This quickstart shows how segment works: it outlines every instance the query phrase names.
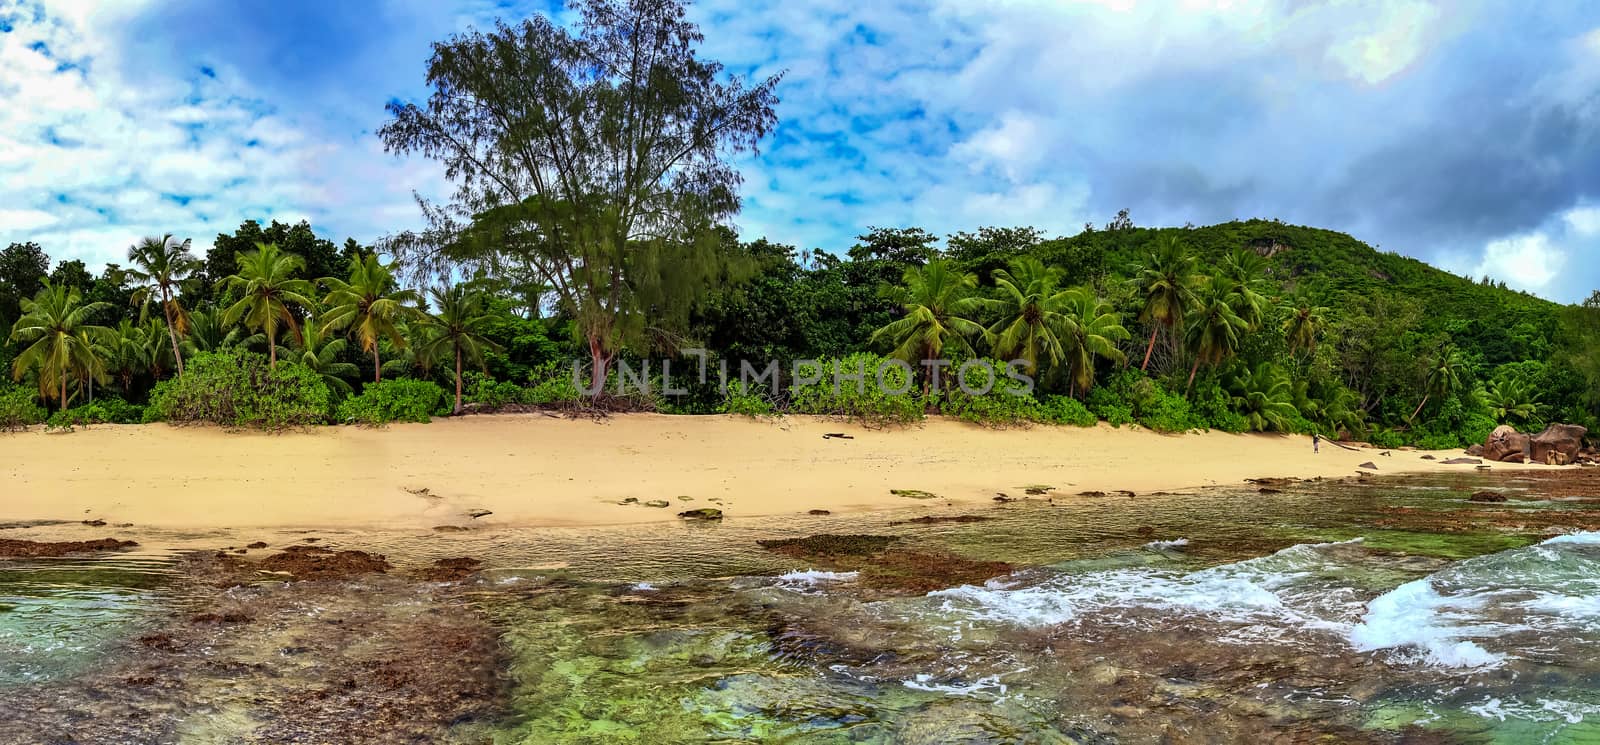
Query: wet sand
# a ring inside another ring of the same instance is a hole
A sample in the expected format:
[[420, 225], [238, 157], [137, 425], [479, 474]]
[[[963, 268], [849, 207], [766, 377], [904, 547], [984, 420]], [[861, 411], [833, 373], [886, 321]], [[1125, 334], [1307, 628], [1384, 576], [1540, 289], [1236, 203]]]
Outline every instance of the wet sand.
[[[1212, 433], [1164, 435], [1132, 428], [1039, 427], [996, 430], [938, 417], [911, 427], [882, 430], [810, 416], [757, 421], [741, 417], [635, 414], [597, 421], [534, 415], [477, 416], [374, 429], [344, 426], [274, 434], [164, 425], [100, 425], [68, 433], [0, 433], [0, 521], [89, 520], [162, 528], [432, 528], [442, 526], [593, 526], [676, 521], [678, 511], [706, 507], [721, 508], [728, 518], [803, 514], [814, 509], [840, 513], [912, 507], [992, 503], [997, 493], [1021, 498], [1029, 485], [1048, 485], [1057, 500], [1085, 492], [1132, 491], [1140, 495], [1213, 486], [1240, 486], [1249, 477], [1349, 477], [1370, 460], [1380, 475], [1414, 472], [1472, 472], [1474, 465], [1443, 465], [1460, 451], [1435, 452], [1433, 461], [1414, 451], [1346, 450], [1327, 445], [1313, 454], [1309, 437]], [[937, 496], [919, 499], [890, 492], [910, 489]], [[1494, 464], [1495, 470], [1548, 467]], [[824, 438], [826, 433], [845, 433], [854, 439]]]

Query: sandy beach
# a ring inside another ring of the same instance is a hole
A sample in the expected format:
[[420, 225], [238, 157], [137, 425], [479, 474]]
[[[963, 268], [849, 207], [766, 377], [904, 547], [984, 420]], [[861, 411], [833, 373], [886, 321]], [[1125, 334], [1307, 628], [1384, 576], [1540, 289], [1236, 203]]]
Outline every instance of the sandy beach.
[[[491, 510], [480, 522], [504, 526], [594, 526], [676, 520], [680, 510], [719, 506], [729, 518], [794, 514], [820, 509], [835, 512], [991, 502], [998, 492], [1022, 497], [1024, 485], [1052, 485], [1058, 498], [1089, 491], [1129, 490], [1139, 494], [1235, 484], [1252, 477], [1346, 477], [1370, 460], [1381, 474], [1472, 469], [1471, 465], [1442, 465], [1460, 451], [1433, 453], [1352, 451], [1326, 445], [1314, 454], [1308, 437], [1201, 433], [1173, 436], [1135, 429], [1051, 427], [997, 430], [936, 418], [916, 426], [882, 430], [805, 416], [761, 421], [738, 417], [639, 415], [592, 421], [533, 415], [479, 416], [381, 428], [335, 427], [275, 434], [165, 425], [101, 425], [68, 433], [23, 432], [0, 436], [0, 521], [96, 519], [148, 527], [422, 528], [471, 524], [470, 510]], [[921, 490], [938, 496], [920, 500], [892, 494], [890, 490]], [[854, 439], [824, 438], [826, 433], [846, 433]], [[653, 500], [668, 500], [665, 508], [644, 505]]]

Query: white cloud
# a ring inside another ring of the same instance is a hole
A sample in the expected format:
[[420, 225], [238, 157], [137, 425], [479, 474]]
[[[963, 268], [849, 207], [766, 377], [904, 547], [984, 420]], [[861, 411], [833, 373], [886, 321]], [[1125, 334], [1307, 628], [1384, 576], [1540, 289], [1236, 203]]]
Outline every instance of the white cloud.
[[37, 209], [0, 209], [0, 231], [31, 231], [51, 225], [57, 222], [57, 218], [51, 214]]
[[1569, 230], [1580, 236], [1587, 237], [1600, 236], [1600, 207], [1588, 206], [1573, 208], [1564, 213], [1562, 217]]
[[1562, 271], [1568, 260], [1567, 252], [1555, 245], [1547, 234], [1541, 231], [1491, 241], [1485, 246], [1483, 257], [1474, 271], [1474, 276], [1486, 276], [1506, 282], [1514, 287], [1532, 292], [1546, 291]]

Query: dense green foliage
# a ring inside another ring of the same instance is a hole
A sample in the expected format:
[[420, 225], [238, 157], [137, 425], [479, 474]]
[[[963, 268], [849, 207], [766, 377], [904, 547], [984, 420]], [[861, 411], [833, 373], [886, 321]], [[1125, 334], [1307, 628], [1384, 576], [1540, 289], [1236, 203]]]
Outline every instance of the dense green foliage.
[[429, 422], [434, 417], [450, 412], [449, 398], [443, 388], [432, 382], [412, 379], [392, 379], [367, 385], [359, 395], [346, 399], [339, 404], [335, 417], [336, 421], [369, 425], [378, 425], [393, 422]]
[[[545, 16], [454, 36], [433, 46], [425, 102], [392, 101], [380, 136], [388, 150], [440, 160], [453, 183], [449, 204], [424, 204], [427, 231], [390, 236], [379, 250], [319, 238], [308, 224], [244, 222], [201, 256], [171, 236], [144, 239], [129, 249], [129, 269], [113, 264], [94, 277], [80, 260], [50, 261], [36, 243], [15, 243], [0, 252], [0, 362], [64, 422], [127, 419], [108, 394], [153, 418], [276, 426], [324, 421], [421, 421], [449, 410], [491, 410], [521, 405], [759, 415], [796, 412], [905, 423], [935, 412], [989, 425], [1023, 422], [1134, 424], [1167, 433], [1194, 430], [1309, 432], [1446, 448], [1472, 443], [1502, 422], [1533, 430], [1558, 420], [1600, 429], [1600, 293], [1582, 306], [1563, 307], [1490, 281], [1458, 277], [1336, 232], [1260, 219], [1184, 228], [1138, 228], [1125, 210], [1103, 228], [1054, 239], [1031, 227], [986, 227], [941, 238], [921, 228], [869, 227], [853, 245], [801, 250], [759, 238], [743, 242], [729, 224], [740, 206], [734, 156], [753, 149], [776, 124], [776, 77], [747, 81], [697, 53], [702, 37], [680, 1], [583, 0], [561, 24]], [[980, 360], [1026, 372], [1034, 385], [1018, 391], [1007, 376], [984, 393], [968, 393], [951, 381], [964, 362]], [[6, 392], [0, 424], [35, 421], [35, 407]], [[574, 381], [573, 359], [588, 360], [588, 386], [607, 392], [589, 399]], [[778, 369], [777, 379], [742, 384], [742, 363]], [[624, 363], [654, 390], [618, 394]], [[663, 359], [676, 363], [678, 392], [668, 393]], [[712, 374], [685, 382], [682, 371], [698, 366]]]
[[274, 428], [325, 423], [328, 418], [331, 396], [319, 373], [301, 365], [286, 361], [273, 366], [263, 355], [239, 350], [194, 355], [184, 377], [160, 381], [151, 393], [145, 419], [183, 423], [201, 422], [232, 426]]
[[14, 430], [45, 421], [46, 411], [35, 402], [35, 396], [24, 389], [12, 386], [0, 385], [0, 431]]

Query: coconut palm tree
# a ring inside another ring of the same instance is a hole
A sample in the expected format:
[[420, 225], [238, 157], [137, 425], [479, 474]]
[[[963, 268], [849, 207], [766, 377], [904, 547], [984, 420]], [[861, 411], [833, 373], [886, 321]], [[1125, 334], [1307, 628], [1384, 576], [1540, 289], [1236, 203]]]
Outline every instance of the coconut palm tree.
[[994, 354], [1002, 358], [1023, 360], [1030, 375], [1037, 373], [1042, 363], [1052, 367], [1064, 363], [1065, 355], [1060, 337], [1066, 320], [1062, 313], [1068, 292], [1059, 288], [1060, 271], [1052, 268], [1048, 269], [1035, 257], [1023, 257], [1013, 261], [1009, 270], [996, 270], [993, 276], [1001, 297], [982, 301], [977, 305], [1000, 318], [986, 332], [991, 341]]
[[67, 387], [68, 381], [81, 379], [85, 371], [103, 371], [104, 366], [97, 356], [96, 346], [110, 344], [115, 332], [105, 327], [89, 324], [86, 319], [111, 307], [105, 302], [83, 303], [79, 290], [63, 286], [54, 286], [47, 279], [34, 298], [21, 300], [22, 315], [14, 324], [9, 338], [11, 342], [26, 345], [13, 361], [13, 378], [18, 381], [30, 369], [36, 370], [42, 398], [58, 398], [62, 411], [68, 407]]
[[1232, 287], [1228, 302], [1235, 312], [1247, 325], [1247, 330], [1254, 331], [1260, 328], [1265, 318], [1266, 310], [1271, 301], [1261, 292], [1266, 265], [1265, 258], [1250, 248], [1240, 248], [1227, 255], [1220, 267], [1219, 275], [1231, 281]]
[[[903, 317], [876, 330], [870, 339], [874, 343], [887, 343], [895, 346], [890, 356], [912, 364], [941, 358], [947, 345], [968, 355], [976, 355], [969, 339], [988, 335], [982, 325], [968, 319], [980, 309], [982, 302], [970, 295], [977, 283], [975, 275], [958, 273], [945, 260], [934, 260], [924, 266], [905, 269], [902, 279], [904, 287], [890, 288], [886, 294], [901, 304], [905, 312]], [[929, 379], [924, 376], [924, 393], [928, 391]]]
[[248, 348], [256, 348], [265, 343], [265, 335], [260, 333], [247, 334], [245, 329], [237, 326], [230, 328], [223, 321], [224, 312], [217, 310], [198, 309], [189, 314], [189, 334], [182, 339], [181, 345], [185, 353], [190, 356], [203, 352], [218, 351], [227, 348], [241, 346]]
[[307, 280], [294, 278], [294, 274], [304, 269], [305, 263], [301, 256], [284, 252], [274, 243], [256, 243], [257, 251], [236, 254], [238, 273], [227, 277], [224, 288], [239, 288], [242, 297], [223, 313], [223, 323], [230, 325], [243, 320], [247, 327], [260, 329], [266, 336], [270, 367], [276, 367], [276, 333], [280, 323], [286, 324], [293, 332], [298, 333], [298, 323], [290, 305], [312, 308], [315, 304], [311, 297], [314, 292], [313, 284]]
[[454, 413], [459, 414], [462, 409], [463, 361], [470, 361], [486, 371], [486, 365], [483, 354], [485, 350], [496, 350], [500, 347], [485, 336], [486, 327], [494, 321], [494, 316], [486, 310], [483, 295], [460, 285], [430, 288], [429, 292], [431, 304], [436, 313], [424, 317], [420, 323], [431, 330], [428, 340], [417, 344], [417, 356], [422, 359], [443, 359], [448, 354], [454, 356], [455, 396]]
[[1288, 376], [1269, 362], [1261, 362], [1253, 370], [1246, 368], [1242, 370], [1230, 380], [1228, 388], [1233, 408], [1244, 417], [1247, 426], [1253, 431], [1264, 431], [1268, 430], [1287, 431], [1291, 428], [1294, 417], [1299, 413], [1293, 404], [1294, 391]]
[[1141, 268], [1135, 281], [1143, 303], [1139, 316], [1140, 321], [1151, 325], [1151, 333], [1141, 370], [1148, 368], [1158, 333], [1164, 328], [1171, 332], [1175, 332], [1196, 300], [1195, 286], [1199, 280], [1195, 273], [1196, 261], [1177, 238], [1169, 235], [1161, 238], [1145, 266]]
[[280, 354], [318, 373], [331, 391], [340, 396], [349, 396], [354, 391], [346, 379], [358, 377], [359, 371], [356, 365], [338, 360], [347, 345], [346, 339], [330, 335], [318, 318], [307, 318], [301, 327], [301, 332], [290, 348], [279, 348]]
[[382, 365], [378, 342], [386, 337], [398, 348], [405, 348], [406, 341], [401, 331], [402, 320], [418, 312], [407, 304], [421, 302], [414, 290], [398, 288], [391, 266], [381, 264], [374, 253], [351, 259], [349, 280], [330, 277], [319, 280], [330, 289], [324, 300], [328, 308], [322, 319], [329, 329], [345, 329], [356, 338], [363, 351], [372, 354], [375, 372], [374, 382], [382, 382]]
[[1290, 352], [1294, 353], [1303, 350], [1309, 351], [1314, 349], [1323, 328], [1325, 315], [1329, 309], [1325, 307], [1312, 305], [1310, 302], [1302, 299], [1297, 302], [1290, 315], [1284, 322], [1282, 327]]
[[1407, 421], [1412, 423], [1423, 409], [1430, 398], [1436, 395], [1442, 398], [1459, 388], [1461, 384], [1460, 376], [1467, 364], [1466, 358], [1453, 345], [1445, 345], [1429, 362], [1429, 368], [1424, 387], [1425, 391], [1421, 401]]
[[1062, 313], [1066, 321], [1064, 331], [1060, 337], [1065, 359], [1067, 376], [1075, 393], [1085, 395], [1094, 383], [1096, 358], [1103, 358], [1118, 364], [1126, 364], [1126, 356], [1115, 343], [1131, 338], [1131, 334], [1120, 324], [1120, 315], [1114, 312], [1111, 305], [1097, 297], [1089, 288], [1074, 288], [1065, 294]]
[[115, 339], [109, 340], [104, 346], [103, 356], [108, 371], [118, 382], [125, 397], [132, 389], [135, 378], [149, 369], [151, 364], [150, 354], [144, 328], [127, 319], [122, 319], [114, 331]]
[[1248, 328], [1248, 323], [1237, 314], [1231, 301], [1236, 293], [1236, 284], [1227, 277], [1211, 277], [1200, 296], [1197, 305], [1185, 322], [1187, 342], [1195, 358], [1185, 391], [1191, 390], [1200, 365], [1204, 363], [1214, 367], [1233, 356], [1240, 345], [1242, 333]]
[[159, 237], [146, 237], [129, 249], [128, 254], [132, 266], [125, 275], [139, 286], [134, 296], [135, 301], [147, 307], [150, 302], [157, 302], [161, 305], [167, 328], [178, 375], [183, 374], [183, 360], [178, 339], [188, 331], [188, 315], [178, 300], [178, 292], [183, 282], [203, 268], [203, 262], [190, 253], [191, 240], [179, 242], [170, 233]]

